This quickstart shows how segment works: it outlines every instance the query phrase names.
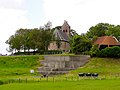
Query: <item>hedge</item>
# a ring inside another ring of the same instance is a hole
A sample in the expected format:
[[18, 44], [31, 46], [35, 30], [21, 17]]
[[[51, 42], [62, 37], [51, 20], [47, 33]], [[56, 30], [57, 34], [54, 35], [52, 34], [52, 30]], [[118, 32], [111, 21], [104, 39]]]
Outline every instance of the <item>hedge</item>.
[[16, 55], [39, 55], [52, 54], [62, 54], [62, 51], [60, 50], [50, 50], [44, 51], [40, 50], [42, 51], [38, 51], [28, 52], [17, 52], [13, 54]]
[[118, 46], [108, 47], [104, 49], [100, 50], [97, 48], [99, 47], [93, 46], [90, 51], [91, 58], [92, 57], [105, 57], [118, 58], [120, 57], [120, 47]]
[[114, 57], [112, 58], [120, 57], [120, 47], [116, 46], [112, 46], [114, 47], [108, 47], [104, 49], [101, 50], [98, 56], [101, 57]]

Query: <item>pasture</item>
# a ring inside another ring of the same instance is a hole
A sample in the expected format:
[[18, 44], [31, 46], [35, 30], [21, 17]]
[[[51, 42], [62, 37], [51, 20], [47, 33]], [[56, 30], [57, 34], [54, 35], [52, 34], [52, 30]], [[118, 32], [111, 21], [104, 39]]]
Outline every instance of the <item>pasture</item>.
[[43, 82], [27, 83], [15, 83], [0, 85], [0, 90], [120, 90], [120, 80], [82, 80], [78, 81], [59, 81], [53, 82], [49, 81], [51, 82], [45, 82], [47, 81]]
[[[4, 56], [0, 57], [0, 81], [4, 83], [0, 85], [0, 90], [40, 90], [102, 90], [120, 90], [120, 59], [108, 58], [91, 58], [89, 62], [86, 65], [75, 70], [70, 71], [68, 74], [62, 75], [51, 76], [47, 78], [40, 78], [40, 76], [36, 71], [38, 66], [39, 68], [40, 64], [39, 60], [43, 60], [43, 56], [35, 55], [31, 56]], [[99, 75], [100, 76], [96, 79], [87, 77], [80, 78], [82, 77], [78, 77], [78, 73], [98, 73]], [[34, 74], [30, 74], [30, 70], [34, 68], [35, 72]]]

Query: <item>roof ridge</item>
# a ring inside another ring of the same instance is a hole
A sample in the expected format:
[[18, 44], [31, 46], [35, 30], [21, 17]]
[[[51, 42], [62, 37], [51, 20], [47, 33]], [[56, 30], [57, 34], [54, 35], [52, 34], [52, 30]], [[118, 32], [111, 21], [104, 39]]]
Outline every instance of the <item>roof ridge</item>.
[[117, 43], [119, 42], [115, 36], [111, 37], [115, 39]]

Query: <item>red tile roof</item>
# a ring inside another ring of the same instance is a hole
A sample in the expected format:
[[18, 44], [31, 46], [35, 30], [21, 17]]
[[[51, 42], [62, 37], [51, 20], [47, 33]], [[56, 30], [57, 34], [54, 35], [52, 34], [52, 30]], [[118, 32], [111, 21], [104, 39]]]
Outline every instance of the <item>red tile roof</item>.
[[120, 41], [119, 43], [118, 40], [113, 36], [101, 36], [103, 37], [98, 37], [98, 38], [94, 43], [94, 44], [105, 45], [120, 45]]

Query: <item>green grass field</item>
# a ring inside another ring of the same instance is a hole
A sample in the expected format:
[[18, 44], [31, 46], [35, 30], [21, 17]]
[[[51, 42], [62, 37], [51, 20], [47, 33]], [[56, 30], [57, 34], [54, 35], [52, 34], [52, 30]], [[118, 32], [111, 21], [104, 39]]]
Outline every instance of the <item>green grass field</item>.
[[[40, 80], [41, 79], [35, 76], [39, 76], [38, 72], [32, 75], [32, 74], [29, 73], [30, 69], [35, 69], [33, 70], [37, 71], [37, 68], [36, 67], [40, 66], [40, 60], [43, 60], [43, 56], [35, 55], [32, 56], [1, 56], [0, 59], [0, 81], [2, 81], [7, 84], [0, 85], [0, 90], [23, 90], [21, 89], [28, 90], [102, 90], [120, 90], [120, 59], [106, 58], [91, 58], [89, 62], [86, 65], [75, 70], [69, 71], [71, 72], [65, 75], [61, 75], [53, 76], [55, 77], [54, 79], [56, 80], [53, 80], [53, 77], [49, 77], [47, 81], [47, 78], [43, 78]], [[86, 72], [95, 73], [99, 73], [99, 77], [98, 79], [88, 78], [82, 78], [78, 79], [78, 73], [80, 73], [81, 72]], [[18, 80], [20, 79], [21, 81]], [[10, 84], [9, 82], [10, 80]]]
[[2, 77], [6, 77], [21, 76], [29, 76], [30, 74], [30, 70], [32, 69], [37, 70], [36, 66], [37, 67], [41, 65], [40, 64], [39, 60], [43, 59], [40, 57], [42, 56], [34, 55], [32, 56], [0, 56], [0, 79]]
[[0, 90], [120, 90], [120, 80], [81, 80], [79, 81], [65, 81], [59, 82], [61, 81], [57, 82], [45, 82], [29, 83], [17, 83], [5, 84], [0, 86]]
[[113, 58], [115, 59], [111, 58], [91, 58], [89, 62], [84, 66], [79, 68], [76, 70], [71, 71], [69, 74], [69, 75], [73, 75], [74, 76], [81, 72], [97, 73], [101, 76], [112, 77], [120, 76], [120, 59], [117, 59]]

